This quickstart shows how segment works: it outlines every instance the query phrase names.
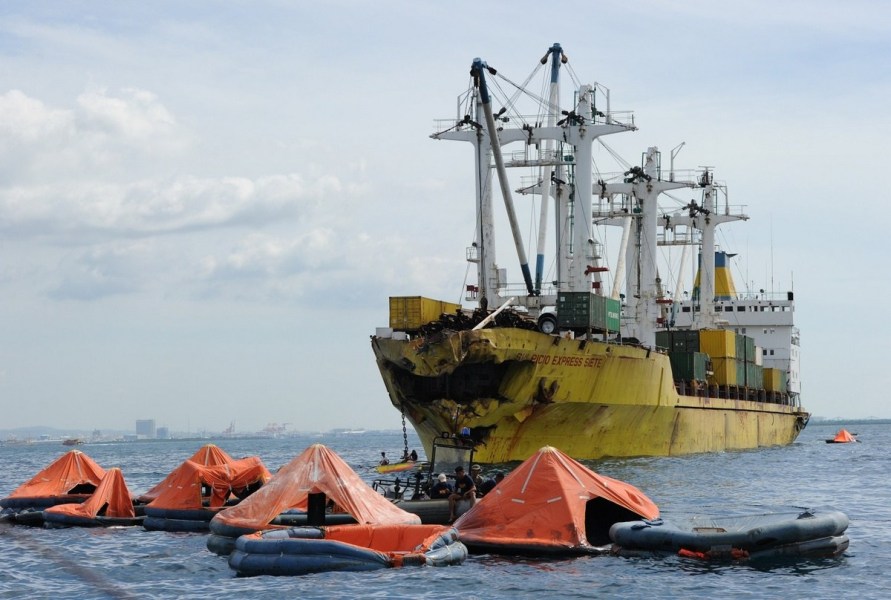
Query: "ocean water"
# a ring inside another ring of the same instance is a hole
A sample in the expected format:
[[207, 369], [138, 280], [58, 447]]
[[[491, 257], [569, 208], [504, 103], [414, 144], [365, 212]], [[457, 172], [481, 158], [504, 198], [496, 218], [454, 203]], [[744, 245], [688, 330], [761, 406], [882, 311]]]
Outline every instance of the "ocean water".
[[[463, 565], [444, 568], [405, 568], [362, 573], [334, 573], [295, 577], [235, 577], [224, 558], [207, 552], [202, 534], [155, 532], [137, 528], [47, 530], [0, 524], [0, 598], [321, 598], [516, 598], [520, 597], [605, 598], [888, 598], [891, 588], [891, 424], [849, 425], [862, 441], [857, 444], [825, 444], [839, 426], [812, 425], [789, 447], [682, 457], [617, 459], [586, 462], [594, 471], [635, 484], [658, 504], [663, 514], [749, 514], [780, 506], [835, 508], [849, 515], [851, 547], [839, 558], [787, 562], [768, 565], [711, 564], [680, 558], [626, 558], [599, 556], [555, 560], [523, 559], [486, 555], [471, 556]], [[259, 455], [273, 472], [316, 441], [338, 452], [357, 472], [370, 481], [381, 449], [394, 457], [402, 452], [402, 431], [388, 433], [334, 434], [283, 439], [221, 440], [88, 444], [79, 447], [104, 467], [121, 466], [131, 491], [144, 492], [202, 445], [212, 441], [235, 457]], [[61, 444], [0, 445], [0, 498], [5, 496], [66, 450]], [[421, 450], [413, 434], [409, 445]]]

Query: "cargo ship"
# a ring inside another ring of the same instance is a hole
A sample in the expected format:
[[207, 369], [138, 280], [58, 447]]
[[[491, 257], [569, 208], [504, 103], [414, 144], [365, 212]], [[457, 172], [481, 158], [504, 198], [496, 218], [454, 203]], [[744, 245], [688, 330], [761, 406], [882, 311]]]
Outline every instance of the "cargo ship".
[[[638, 456], [665, 456], [792, 444], [810, 418], [801, 404], [799, 332], [794, 323], [794, 293], [789, 290], [736, 290], [732, 275], [734, 254], [718, 246], [716, 228], [749, 218], [740, 206], [730, 205], [726, 187], [709, 167], [687, 172], [673, 169], [679, 146], [672, 150], [667, 170], [657, 147], [647, 148], [638, 166], [625, 163], [616, 175], [602, 173], [594, 161], [595, 142], [613, 154], [600, 137], [635, 130], [633, 113], [612, 111], [609, 89], [597, 83], [575, 87], [568, 107], [560, 107], [560, 74], [569, 61], [560, 45], [555, 43], [536, 65], [544, 84], [533, 92], [516, 85], [478, 58], [473, 61], [468, 90], [459, 96], [457, 116], [438, 123], [432, 139], [470, 142], [474, 150], [475, 236], [465, 256], [476, 272], [475, 282], [461, 286], [462, 305], [420, 296], [390, 297], [390, 322], [372, 335], [372, 347], [391, 403], [415, 429], [429, 454], [435, 436], [454, 436], [475, 447], [476, 462], [495, 463], [524, 460], [548, 444], [578, 459]], [[538, 228], [534, 277], [530, 267], [513, 195], [536, 199]], [[522, 280], [511, 281], [496, 255], [496, 216], [509, 227]], [[545, 271], [548, 232], [553, 231], [554, 255]], [[528, 174], [519, 186], [507, 176], [516, 168]], [[492, 101], [503, 86], [512, 92], [497, 99], [503, 105], [495, 111]], [[496, 210], [495, 195], [501, 195], [504, 211]], [[605, 257], [604, 247], [615, 248], [614, 257]], [[521, 106], [520, 98], [541, 107]]]

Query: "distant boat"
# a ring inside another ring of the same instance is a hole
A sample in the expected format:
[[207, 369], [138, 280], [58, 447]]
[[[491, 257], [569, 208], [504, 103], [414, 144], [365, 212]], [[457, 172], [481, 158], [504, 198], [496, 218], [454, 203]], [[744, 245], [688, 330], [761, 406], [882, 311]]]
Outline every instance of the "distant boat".
[[826, 443], [849, 443], [858, 442], [854, 435], [849, 432], [845, 429], [840, 429], [834, 438], [826, 439]]
[[63, 445], [68, 446], [73, 446], [80, 445], [84, 443], [84, 440], [83, 440], [79, 438], [69, 438], [62, 441]]

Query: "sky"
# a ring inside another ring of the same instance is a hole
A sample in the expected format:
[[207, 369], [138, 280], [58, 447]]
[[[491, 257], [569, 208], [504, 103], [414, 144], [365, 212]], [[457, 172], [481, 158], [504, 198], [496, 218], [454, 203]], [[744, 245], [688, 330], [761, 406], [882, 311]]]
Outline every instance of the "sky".
[[814, 415], [830, 418], [889, 417], [888, 322], [874, 315], [890, 291], [885, 241], [891, 204], [881, 183], [891, 138], [891, 4], [879, 1], [616, 1], [545, 3], [383, 1], [49, 2], [3, 2], [0, 16], [0, 429], [44, 425], [67, 429], [133, 429], [135, 420], [149, 418], [176, 431], [256, 431], [274, 422], [294, 430], [401, 427], [376, 368], [368, 337], [387, 322], [388, 296], [415, 295], [459, 301], [466, 272], [465, 249], [473, 240], [473, 183], [471, 146], [431, 141], [435, 119], [453, 117], [473, 58], [481, 57], [512, 80], [521, 82], [552, 43], [560, 42], [581, 80], [610, 88], [613, 110], [633, 110], [638, 131], [609, 137], [608, 144], [634, 165], [649, 145], [667, 151], [684, 141], [676, 167], [710, 165], [751, 219], [724, 238], [725, 249], [745, 255], [745, 280], [794, 289], [802, 349], [802, 402]]

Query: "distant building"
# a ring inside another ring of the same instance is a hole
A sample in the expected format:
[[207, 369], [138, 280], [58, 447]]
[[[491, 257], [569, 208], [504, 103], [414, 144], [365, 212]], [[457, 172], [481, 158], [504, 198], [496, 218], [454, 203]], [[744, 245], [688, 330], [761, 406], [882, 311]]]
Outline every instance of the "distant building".
[[154, 439], [156, 436], [156, 428], [154, 419], [147, 419], [143, 420], [136, 420], [136, 435], [140, 438]]
[[169, 428], [167, 427], [158, 427], [156, 431], [156, 435], [157, 439], [170, 439]]

